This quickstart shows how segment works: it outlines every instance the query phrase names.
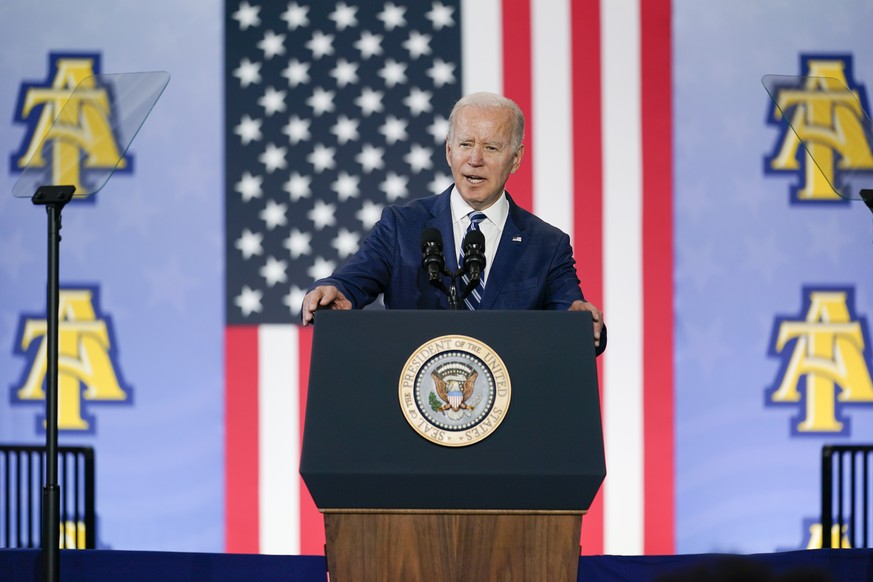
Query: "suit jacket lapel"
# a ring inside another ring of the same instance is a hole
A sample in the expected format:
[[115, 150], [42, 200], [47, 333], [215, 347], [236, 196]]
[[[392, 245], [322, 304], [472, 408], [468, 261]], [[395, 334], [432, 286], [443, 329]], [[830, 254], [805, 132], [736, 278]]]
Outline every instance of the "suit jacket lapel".
[[444, 254], [447, 268], [451, 270], [457, 270], [458, 266], [457, 261], [458, 257], [458, 253], [454, 243], [454, 235], [450, 202], [450, 194], [453, 186], [451, 186], [437, 197], [432, 208], [432, 215], [426, 224], [427, 228], [434, 227], [439, 229], [442, 234]]
[[519, 259], [523, 256], [523, 252], [529, 241], [524, 233], [527, 225], [517, 206], [507, 192], [510, 208], [493, 263], [486, 281], [484, 294], [480, 303], [480, 309], [487, 309], [492, 306], [503, 284], [511, 278]]

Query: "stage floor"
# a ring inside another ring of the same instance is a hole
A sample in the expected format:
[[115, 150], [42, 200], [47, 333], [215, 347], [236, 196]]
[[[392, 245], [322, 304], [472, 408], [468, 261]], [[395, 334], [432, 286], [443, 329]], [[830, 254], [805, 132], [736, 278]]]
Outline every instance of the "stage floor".
[[[873, 582], [873, 550], [808, 550], [743, 556], [713, 555], [659, 556], [585, 556], [580, 559], [579, 582], [687, 582], [712, 580], [717, 571], [722, 581], [753, 582], [766, 572], [782, 575], [795, 572], [804, 573], [803, 582]], [[61, 554], [61, 582], [205, 582], [270, 581], [322, 582], [326, 581], [326, 564], [323, 556], [292, 556], [121, 551], [117, 550], [63, 550]], [[0, 550], [0, 579], [4, 582], [33, 582], [40, 579], [40, 550], [8, 550]], [[794, 578], [780, 578], [779, 582], [787, 582]], [[730, 571], [735, 577], [723, 577]]]

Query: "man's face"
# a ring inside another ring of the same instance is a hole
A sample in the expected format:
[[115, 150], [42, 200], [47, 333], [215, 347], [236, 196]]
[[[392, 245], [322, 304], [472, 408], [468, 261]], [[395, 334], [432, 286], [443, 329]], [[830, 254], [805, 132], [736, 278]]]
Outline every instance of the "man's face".
[[452, 139], [446, 141], [446, 156], [456, 186], [462, 198], [474, 209], [482, 210], [491, 206], [501, 195], [508, 177], [518, 169], [523, 153], [523, 145], [516, 151], [512, 149], [512, 112], [507, 109], [467, 106], [457, 111]]

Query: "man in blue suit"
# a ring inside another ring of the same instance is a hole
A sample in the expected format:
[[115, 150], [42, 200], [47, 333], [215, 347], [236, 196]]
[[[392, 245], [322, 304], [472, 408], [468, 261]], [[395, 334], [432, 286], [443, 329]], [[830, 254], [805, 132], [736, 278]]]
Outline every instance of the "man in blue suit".
[[413, 201], [401, 206], [389, 206], [358, 252], [328, 278], [317, 280], [302, 302], [302, 320], [304, 325], [312, 323], [315, 310], [362, 308], [383, 294], [386, 307], [396, 309], [448, 309], [446, 294], [432, 286], [422, 265], [420, 238], [424, 229], [435, 228], [441, 232], [445, 245], [445, 266], [451, 270], [457, 270], [460, 247], [466, 232], [474, 228], [483, 234], [485, 255], [484, 286], [476, 291], [479, 309], [555, 309], [591, 312], [594, 323], [594, 336], [598, 354], [605, 350], [606, 336], [600, 309], [584, 299], [576, 272], [569, 236], [516, 205], [504, 188], [509, 175], [518, 170], [523, 154], [524, 117], [517, 105], [507, 98], [492, 93], [474, 93], [459, 100], [449, 118], [449, 131], [446, 141], [446, 156], [455, 184], [439, 195]]

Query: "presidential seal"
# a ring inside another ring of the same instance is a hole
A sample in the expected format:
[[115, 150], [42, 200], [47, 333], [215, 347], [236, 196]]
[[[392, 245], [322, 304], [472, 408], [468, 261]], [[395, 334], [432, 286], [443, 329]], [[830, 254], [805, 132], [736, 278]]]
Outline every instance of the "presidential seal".
[[414, 430], [429, 441], [444, 446], [457, 447], [471, 445], [489, 436], [502, 422], [509, 407], [511, 391], [510, 380], [503, 361], [489, 346], [474, 338], [458, 335], [449, 335], [432, 339], [418, 348], [408, 359], [401, 373], [399, 385], [400, 406], [407, 421]]

